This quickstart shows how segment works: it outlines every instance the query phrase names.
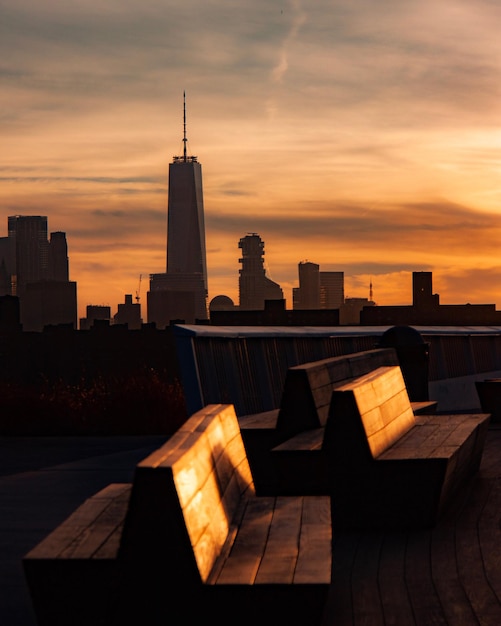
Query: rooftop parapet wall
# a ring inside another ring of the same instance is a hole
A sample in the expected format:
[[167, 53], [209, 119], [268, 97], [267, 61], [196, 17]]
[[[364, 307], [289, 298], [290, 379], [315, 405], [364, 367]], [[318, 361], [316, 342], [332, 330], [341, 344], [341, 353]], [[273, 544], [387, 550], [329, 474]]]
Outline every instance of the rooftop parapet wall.
[[[225, 327], [180, 325], [173, 327], [182, 381], [190, 413], [207, 403], [221, 402], [234, 404], [238, 415], [245, 415], [278, 408], [287, 369], [299, 364], [355, 352], [372, 349], [378, 345], [387, 327]], [[415, 327], [429, 347], [429, 369], [430, 399], [439, 400], [439, 409], [447, 412], [450, 401], [461, 402], [462, 398], [454, 398], [449, 379], [461, 379], [465, 405], [463, 408], [477, 409], [479, 405], [474, 386], [475, 378], [491, 377], [493, 372], [501, 370], [501, 327], [421, 327]], [[435, 392], [441, 384], [442, 403]]]

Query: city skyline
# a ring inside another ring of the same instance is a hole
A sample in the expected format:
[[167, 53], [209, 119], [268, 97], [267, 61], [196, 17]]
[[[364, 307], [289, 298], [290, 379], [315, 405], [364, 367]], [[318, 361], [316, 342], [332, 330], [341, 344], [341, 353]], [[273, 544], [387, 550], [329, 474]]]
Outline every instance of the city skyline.
[[355, 8], [340, 2], [241, 3], [233, 8], [222, 2], [170, 4], [147, 0], [139, 5], [112, 0], [105, 5], [89, 0], [74, 6], [55, 0], [40, 5], [31, 0], [0, 0], [0, 36], [2, 97], [0, 175], [1, 224], [11, 215], [48, 215], [53, 230], [66, 232], [71, 258], [70, 279], [78, 284], [78, 316], [83, 318], [87, 304], [110, 304], [113, 314], [126, 293], [135, 294], [142, 274], [141, 305], [146, 306], [146, 276], [164, 271], [169, 162], [182, 148], [181, 93], [187, 94], [189, 152], [203, 161], [209, 300], [223, 293], [238, 302], [239, 239], [256, 231], [266, 243], [266, 274], [283, 288], [288, 308], [292, 308], [292, 288], [297, 286], [297, 263], [306, 260], [319, 264], [323, 271], [344, 271], [346, 297], [368, 297], [371, 280], [378, 305], [407, 304], [411, 301], [410, 278], [413, 271], [433, 271], [435, 289], [444, 304], [493, 303], [501, 309], [501, 264], [499, 259], [501, 188], [498, 76], [501, 66], [501, 8], [487, 1], [461, 2], [360, 2]]

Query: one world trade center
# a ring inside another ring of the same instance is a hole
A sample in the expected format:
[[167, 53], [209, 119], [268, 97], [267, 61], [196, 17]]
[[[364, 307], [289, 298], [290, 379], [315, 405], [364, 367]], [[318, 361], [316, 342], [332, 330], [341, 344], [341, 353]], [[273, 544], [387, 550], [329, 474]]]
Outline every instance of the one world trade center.
[[202, 169], [197, 157], [188, 155], [187, 150], [186, 119], [186, 100], [183, 93], [183, 155], [174, 156], [169, 168], [167, 231], [167, 261], [165, 274], [151, 274], [150, 279], [150, 292], [148, 296], [148, 320], [162, 326], [167, 325], [174, 320], [183, 320], [188, 323], [207, 319], [207, 300], [208, 292], [202, 176]]

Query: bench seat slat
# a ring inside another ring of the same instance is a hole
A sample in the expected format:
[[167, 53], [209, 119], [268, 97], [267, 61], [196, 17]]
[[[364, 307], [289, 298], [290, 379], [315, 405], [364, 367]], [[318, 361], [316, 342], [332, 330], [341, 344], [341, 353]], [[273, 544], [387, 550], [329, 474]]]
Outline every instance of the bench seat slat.
[[433, 414], [437, 410], [438, 402], [436, 401], [411, 401], [411, 405], [414, 413], [416, 416], [420, 414]]
[[318, 452], [321, 450], [324, 436], [325, 428], [318, 428], [315, 429], [304, 431], [273, 448], [272, 452], [295, 451], [307, 451]]
[[275, 498], [266, 497], [247, 499], [244, 514], [228, 556], [222, 567], [216, 582], [218, 584], [254, 584], [258, 569], [264, 553], [270, 525], [273, 514]]
[[118, 554], [123, 531], [124, 522], [126, 511], [125, 509], [123, 512], [123, 519], [115, 528], [109, 536], [104, 544], [101, 545], [96, 551], [93, 557], [94, 559], [107, 560], [116, 559]]
[[255, 429], [276, 429], [279, 409], [273, 409], [268, 411], [264, 411], [259, 413], [242, 416], [239, 419], [240, 428], [248, 430]]
[[471, 433], [475, 431], [478, 426], [484, 419], [471, 419], [470, 415], [461, 422], [456, 425], [454, 429], [451, 429], [451, 431], [445, 442], [446, 444], [451, 445], [460, 445]]
[[[130, 484], [115, 483], [108, 486], [87, 500], [53, 531], [28, 553], [27, 557], [31, 559], [50, 559], [67, 557], [70, 553], [71, 547], [82, 540], [86, 533], [90, 533], [96, 522], [107, 508], [117, 500], [119, 501], [120, 514], [117, 524], [123, 523], [131, 488]], [[82, 549], [82, 558], [93, 558], [96, 551], [101, 545], [96, 546], [87, 544], [85, 554]]]
[[320, 496], [308, 496], [303, 498], [303, 505], [300, 541], [300, 548], [294, 578], [294, 584], [310, 584], [321, 579], [328, 585], [331, 578], [331, 568], [329, 562], [325, 558], [326, 552], [331, 550], [331, 534], [328, 529], [331, 517], [330, 504], [329, 500]]
[[[93, 559], [104, 544], [105, 545], [112, 535], [122, 528], [128, 504], [131, 489], [127, 489], [121, 494], [109, 501], [109, 503], [99, 516], [93, 522], [93, 523], [83, 530], [67, 548], [61, 552], [60, 558], [88, 558], [91, 554]], [[103, 552], [100, 557], [103, 558]]]
[[330, 501], [324, 497], [307, 496], [295, 498], [268, 498], [257, 508], [253, 502], [247, 502], [244, 518], [240, 521], [243, 528], [234, 528], [234, 536], [229, 539], [231, 546], [225, 546], [226, 556], [223, 563], [217, 563], [208, 582], [212, 584], [247, 584], [250, 580], [255, 584], [317, 584], [321, 581], [328, 585], [330, 583], [331, 571], [330, 559], [325, 557], [331, 552], [330, 511]]
[[[485, 420], [486, 416], [481, 414], [473, 415], [457, 414], [459, 415], [449, 415], [446, 423], [441, 423], [440, 416], [422, 416], [414, 429], [407, 433], [392, 446], [379, 456], [377, 460], [393, 460], [409, 458], [410, 451], [414, 451], [415, 457], [430, 458], [451, 458], [454, 453], [461, 449], [468, 456], [471, 451], [466, 445], [468, 438], [473, 435], [472, 445], [474, 445], [477, 429]], [[429, 423], [426, 422], [429, 417]]]
[[255, 582], [259, 584], [269, 583], [284, 584], [292, 584], [299, 551], [303, 498], [276, 498], [275, 507], [264, 554]]

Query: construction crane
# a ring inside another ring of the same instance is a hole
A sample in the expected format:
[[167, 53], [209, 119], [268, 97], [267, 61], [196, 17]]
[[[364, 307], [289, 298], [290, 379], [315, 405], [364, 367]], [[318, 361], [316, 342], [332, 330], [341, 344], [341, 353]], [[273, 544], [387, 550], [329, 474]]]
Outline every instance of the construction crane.
[[140, 290], [141, 286], [142, 274], [140, 274], [139, 277], [138, 289], [136, 291], [136, 295], [135, 297], [136, 303], [139, 303], [140, 299]]

